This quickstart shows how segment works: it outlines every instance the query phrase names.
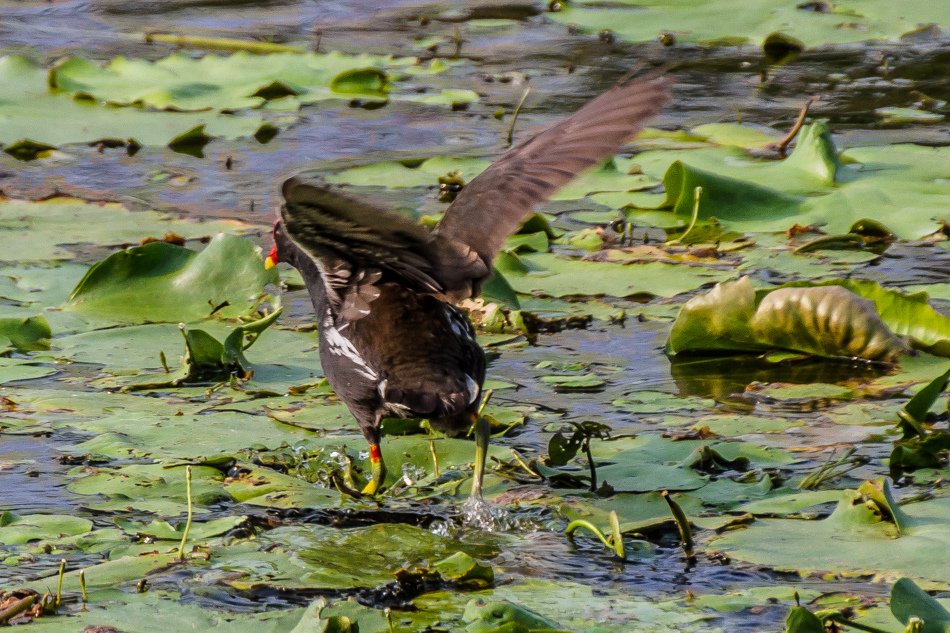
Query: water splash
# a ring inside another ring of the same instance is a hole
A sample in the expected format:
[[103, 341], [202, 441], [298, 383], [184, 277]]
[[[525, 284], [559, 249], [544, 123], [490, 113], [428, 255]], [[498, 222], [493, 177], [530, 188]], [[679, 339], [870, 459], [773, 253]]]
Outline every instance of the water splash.
[[490, 503], [481, 498], [471, 497], [461, 506], [460, 520], [463, 526], [491, 532], [500, 532], [521, 531], [525, 529], [524, 521], [504, 508]]

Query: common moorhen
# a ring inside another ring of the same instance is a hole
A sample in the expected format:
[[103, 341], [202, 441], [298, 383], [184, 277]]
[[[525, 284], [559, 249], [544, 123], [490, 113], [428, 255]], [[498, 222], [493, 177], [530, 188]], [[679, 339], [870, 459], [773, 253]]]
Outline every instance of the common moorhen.
[[611, 88], [562, 121], [538, 133], [505, 154], [463, 188], [433, 232], [393, 211], [327, 186], [293, 177], [282, 184], [283, 205], [273, 231], [274, 247], [265, 260], [268, 268], [280, 260], [297, 268], [306, 283], [319, 324], [319, 347], [323, 370], [332, 388], [353, 414], [369, 444], [373, 476], [362, 492], [371, 495], [379, 491], [386, 472], [379, 445], [381, 419], [390, 416], [427, 418], [435, 429], [454, 435], [475, 427], [476, 461], [472, 495], [480, 498], [489, 433], [488, 421], [476, 419], [486, 363], [467, 316], [454, 305], [459, 301], [477, 295], [492, 271], [492, 261], [504, 241], [537, 206], [582, 171], [615, 154], [668, 99], [668, 81], [653, 74]]

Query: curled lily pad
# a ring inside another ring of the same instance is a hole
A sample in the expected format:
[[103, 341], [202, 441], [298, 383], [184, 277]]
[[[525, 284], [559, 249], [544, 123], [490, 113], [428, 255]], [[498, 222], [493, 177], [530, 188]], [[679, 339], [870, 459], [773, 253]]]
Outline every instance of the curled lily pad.
[[23, 352], [49, 349], [49, 340], [52, 335], [48, 320], [42, 315], [20, 319], [16, 318], [0, 318], [0, 352], [5, 346], [8, 350], [12, 349]]
[[244, 351], [253, 345], [261, 333], [271, 325], [281, 313], [282, 309], [278, 308], [260, 320], [236, 327], [228, 335], [223, 342], [201, 329], [188, 329], [182, 324], [178, 325], [185, 340], [185, 351], [180, 369], [176, 373], [159, 377], [157, 381], [153, 375], [140, 378], [122, 388], [126, 390], [153, 389], [165, 387], [177, 387], [188, 383], [225, 380], [233, 376], [245, 380], [251, 378], [250, 364], [244, 355]]
[[492, 600], [474, 599], [468, 603], [462, 619], [467, 623], [465, 630], [469, 633], [490, 633], [494, 632], [529, 633], [534, 630], [553, 631], [558, 631], [562, 630], [559, 625], [515, 603], [504, 600]]
[[92, 267], [72, 292], [65, 307], [80, 314], [127, 323], [166, 322], [190, 322], [211, 316], [234, 317], [245, 314], [257, 306], [266, 284], [277, 282], [277, 270], [264, 268], [260, 249], [247, 240], [235, 236], [219, 234], [200, 252], [163, 242], [154, 242], [117, 252]]
[[875, 309], [873, 303], [839, 286], [826, 286], [818, 288], [784, 288], [768, 293], [759, 304], [750, 324], [756, 339], [778, 348], [807, 352], [822, 356], [846, 356], [876, 360], [895, 361], [899, 355], [909, 351], [907, 344], [887, 328]]
[[939, 602], [924, 591], [908, 578], [902, 578], [897, 581], [892, 589], [890, 609], [892, 613], [901, 623], [908, 625], [912, 618], [922, 619], [922, 626], [918, 633], [945, 633], [950, 632], [950, 612]]
[[908, 345], [888, 328], [877, 312], [873, 303], [840, 286], [800, 286], [766, 291], [758, 301], [748, 277], [735, 282], [719, 285], [709, 293], [695, 297], [685, 304], [670, 333], [667, 350], [672, 354], [684, 352], [717, 350], [754, 351], [778, 348], [831, 357], [837, 356], [892, 361], [910, 350]]

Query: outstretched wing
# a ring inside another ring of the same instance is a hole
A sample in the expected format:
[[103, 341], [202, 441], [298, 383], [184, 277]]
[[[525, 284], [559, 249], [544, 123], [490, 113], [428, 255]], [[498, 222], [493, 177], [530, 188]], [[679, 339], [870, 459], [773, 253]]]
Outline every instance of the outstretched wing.
[[285, 201], [281, 209], [283, 229], [296, 248], [315, 262], [325, 285], [328, 299], [336, 311], [347, 310], [343, 318], [352, 319], [365, 315], [369, 304], [378, 293], [372, 285], [382, 279], [395, 280], [405, 287], [423, 292], [440, 293], [446, 288], [442, 275], [478, 277], [488, 272], [476, 253], [463, 244], [455, 244], [434, 235], [417, 223], [381, 205], [348, 195], [319, 182], [308, 182], [293, 176], [282, 185], [282, 194]]
[[[595, 98], [569, 117], [546, 129], [509, 151], [463, 188], [444, 216], [434, 233], [450, 241], [465, 245], [475, 250], [488, 267], [509, 234], [541, 203], [583, 171], [613, 155], [640, 130], [646, 120], [656, 114], [669, 99], [668, 88], [671, 82], [657, 75], [650, 75], [615, 87]], [[475, 279], [473, 285], [476, 292], [479, 280]]]

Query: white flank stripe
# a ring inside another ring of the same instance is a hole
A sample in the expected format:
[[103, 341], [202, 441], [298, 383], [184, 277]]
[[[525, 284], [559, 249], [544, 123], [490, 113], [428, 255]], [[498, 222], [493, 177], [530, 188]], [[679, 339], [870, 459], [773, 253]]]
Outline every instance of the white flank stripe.
[[325, 328], [325, 335], [331, 353], [347, 358], [357, 366], [357, 372], [369, 379], [376, 380], [377, 376], [376, 372], [366, 364], [364, 360], [359, 354], [354, 345], [334, 327]]

